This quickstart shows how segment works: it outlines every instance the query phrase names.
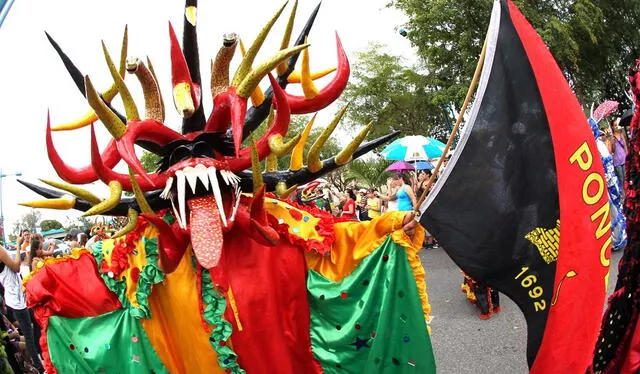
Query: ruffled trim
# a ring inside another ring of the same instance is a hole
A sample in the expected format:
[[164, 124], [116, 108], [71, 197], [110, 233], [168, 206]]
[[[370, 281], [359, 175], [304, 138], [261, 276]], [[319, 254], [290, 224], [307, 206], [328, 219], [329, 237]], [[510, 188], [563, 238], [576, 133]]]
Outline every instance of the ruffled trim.
[[335, 223], [347, 221], [346, 219], [337, 218], [325, 211], [321, 210], [316, 207], [306, 206], [300, 205], [294, 202], [282, 202], [290, 205], [293, 209], [288, 210], [294, 219], [295, 209], [304, 211], [319, 219], [315, 227], [316, 232], [324, 239], [322, 241], [315, 239], [306, 239], [290, 232], [290, 226], [285, 222], [281, 221], [275, 216], [268, 214], [269, 223], [281, 236], [286, 238], [292, 244], [298, 246], [304, 249], [308, 252], [316, 252], [322, 255], [326, 255], [330, 254], [332, 246], [335, 240], [333, 227]]
[[159, 268], [158, 261], [158, 253], [157, 238], [149, 239], [143, 238], [147, 263], [143, 268], [139, 275], [139, 278], [137, 283], [136, 298], [139, 307], [132, 310], [131, 313], [136, 318], [151, 318], [151, 312], [148, 303], [148, 298], [151, 292], [153, 284], [161, 283], [165, 278], [165, 273]]
[[[126, 258], [119, 260], [117, 265], [108, 266], [105, 261], [101, 242], [96, 244], [93, 255], [95, 256], [97, 262], [101, 264], [101, 270], [100, 275], [109, 289], [116, 294], [118, 298], [124, 307], [130, 310], [131, 315], [139, 319], [143, 318], [147, 319], [151, 317], [151, 312], [148, 303], [148, 298], [152, 290], [152, 286], [161, 282], [165, 279], [165, 275], [159, 267], [158, 262], [158, 255], [157, 238], [149, 239], [141, 236], [141, 229], [136, 228], [135, 230], [125, 236], [123, 240], [112, 250], [112, 260], [118, 246], [120, 253], [126, 253]], [[135, 248], [135, 241], [142, 240], [145, 247], [146, 263], [139, 274], [136, 291], [136, 298], [138, 307], [133, 306], [126, 295], [127, 288], [126, 281], [124, 277], [120, 280], [115, 279], [116, 274], [121, 274], [129, 265], [128, 256]], [[138, 226], [143, 228], [147, 225], [145, 220], [144, 224]], [[111, 269], [120, 270], [120, 273], [113, 272]], [[121, 267], [126, 261], [126, 267], [122, 268]]]
[[136, 244], [142, 237], [143, 230], [147, 227], [148, 223], [144, 218], [139, 217], [135, 229], [121, 238], [114, 240], [114, 246], [111, 252], [111, 263], [109, 266], [104, 260], [100, 262], [99, 261], [101, 274], [113, 273], [114, 276], [120, 276], [130, 265], [128, 256], [136, 249]]
[[38, 262], [33, 270], [23, 279], [22, 283], [24, 290], [24, 285], [44, 267], [49, 265], [54, 264], [65, 262], [71, 260], [75, 260], [79, 259], [81, 255], [86, 254], [91, 254], [91, 252], [85, 248], [73, 248], [70, 255], [66, 255], [66, 254], [61, 257], [45, 257], [42, 261]]
[[214, 289], [210, 273], [198, 266], [200, 275], [200, 284], [202, 302], [204, 305], [203, 315], [206, 322], [214, 327], [210, 335], [209, 340], [212, 347], [218, 356], [218, 363], [221, 368], [226, 369], [227, 373], [242, 374], [246, 373], [239, 365], [237, 361], [238, 357], [228, 343], [232, 333], [232, 325], [227, 321], [223, 317], [226, 308], [227, 302], [224, 296], [218, 294]]

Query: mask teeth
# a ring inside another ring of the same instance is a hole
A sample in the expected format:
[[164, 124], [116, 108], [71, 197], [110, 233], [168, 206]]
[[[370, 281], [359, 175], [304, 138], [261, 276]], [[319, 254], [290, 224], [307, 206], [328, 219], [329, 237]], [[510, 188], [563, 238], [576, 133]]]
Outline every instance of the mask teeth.
[[207, 191], [209, 191], [209, 179], [206, 166], [202, 165], [203, 164], [199, 164], [195, 166], [195, 171], [198, 178], [204, 186]]
[[230, 185], [229, 172], [226, 170], [221, 170], [220, 173], [226, 185]]
[[186, 226], [181, 219], [177, 209], [176, 208], [174, 200], [175, 196], [175, 195], [172, 191], [170, 194], [170, 199], [172, 207], [173, 212], [176, 219], [178, 223], [181, 228], [186, 230]]
[[195, 194], [196, 190], [198, 177], [196, 169], [192, 167], [185, 167], [183, 170], [184, 174], [189, 185], [191, 190], [191, 192]]
[[224, 209], [220, 187], [218, 181], [216, 167], [208, 167], [207, 171], [210, 181], [213, 193], [214, 198], [216, 201], [217, 206], [220, 213], [221, 218], [222, 222], [225, 227], [227, 226], [227, 221]]
[[234, 186], [235, 187], [234, 196], [235, 200], [230, 221], [234, 221], [239, 205], [241, 196], [241, 192], [239, 184], [236, 183]]
[[161, 198], [167, 200], [165, 199], [169, 199], [171, 195], [171, 189], [173, 185], [174, 179], [173, 177], [169, 177], [166, 182], [166, 184], [165, 188], [161, 194], [160, 195]]
[[184, 173], [182, 170], [178, 170], [175, 175], [177, 179], [177, 191], [178, 197], [177, 195], [180, 219], [183, 229], [186, 229], [187, 220], [186, 219], [186, 178]]

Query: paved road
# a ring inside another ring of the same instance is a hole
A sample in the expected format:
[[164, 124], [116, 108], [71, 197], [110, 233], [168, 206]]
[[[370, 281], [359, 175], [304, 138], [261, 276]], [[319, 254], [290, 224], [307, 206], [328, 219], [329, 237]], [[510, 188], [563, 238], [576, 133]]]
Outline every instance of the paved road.
[[[427, 272], [428, 292], [432, 309], [432, 342], [435, 354], [438, 373], [465, 374], [528, 373], [526, 358], [526, 324], [521, 312], [512, 301], [505, 296], [501, 295], [502, 312], [487, 320], [481, 320], [476, 307], [470, 304], [460, 290], [462, 276], [459, 269], [441, 249], [422, 250], [421, 258]], [[609, 289], [609, 294], [613, 290], [617, 276], [617, 264], [622, 253], [613, 253]]]

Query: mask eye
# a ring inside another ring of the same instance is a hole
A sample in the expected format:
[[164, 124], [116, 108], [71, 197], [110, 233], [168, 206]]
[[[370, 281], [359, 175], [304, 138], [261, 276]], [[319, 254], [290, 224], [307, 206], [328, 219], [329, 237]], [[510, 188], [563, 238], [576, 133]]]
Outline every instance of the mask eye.
[[200, 157], [213, 158], [214, 156], [213, 148], [207, 142], [201, 141], [196, 143], [193, 146], [192, 153], [194, 157]]
[[172, 165], [177, 163], [181, 161], [192, 157], [192, 153], [191, 148], [185, 145], [182, 145], [177, 147], [172, 151], [170, 158], [170, 164]]

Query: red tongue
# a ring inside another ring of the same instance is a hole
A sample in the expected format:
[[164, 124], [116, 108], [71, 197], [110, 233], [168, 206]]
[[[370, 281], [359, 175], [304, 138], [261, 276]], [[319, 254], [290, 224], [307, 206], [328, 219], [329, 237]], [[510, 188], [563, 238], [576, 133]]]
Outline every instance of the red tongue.
[[192, 247], [198, 261], [204, 268], [209, 269], [217, 266], [221, 255], [223, 244], [222, 223], [219, 210], [213, 196], [212, 195], [189, 199], [188, 203], [190, 211], [190, 230]]

